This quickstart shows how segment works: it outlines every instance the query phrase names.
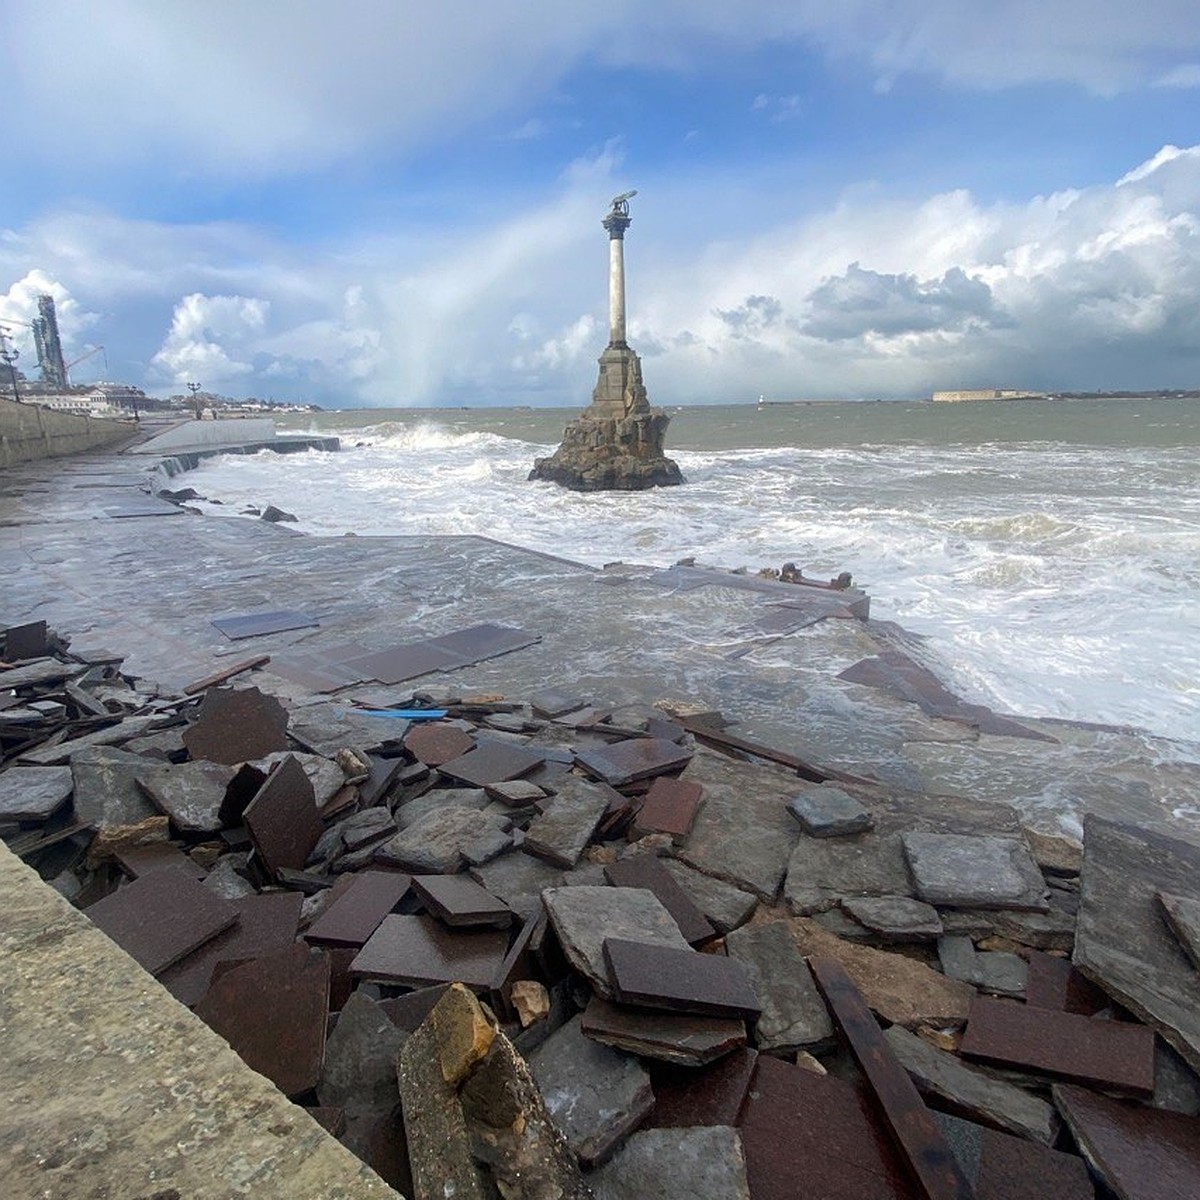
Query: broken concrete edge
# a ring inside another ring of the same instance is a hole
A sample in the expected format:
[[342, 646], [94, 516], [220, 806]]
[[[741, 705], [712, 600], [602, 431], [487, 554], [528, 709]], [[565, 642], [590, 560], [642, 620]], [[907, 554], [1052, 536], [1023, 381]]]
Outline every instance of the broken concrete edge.
[[[396, 1197], [397, 1193], [263, 1077], [249, 1069], [224, 1041], [178, 1002], [122, 950], [5, 847], [0, 847], [0, 907], [5, 913], [0, 950], [8, 967], [0, 980], [0, 1001], [5, 1013], [5, 1053], [0, 1058], [0, 1089], [8, 1100], [0, 1120], [0, 1139], [9, 1148], [5, 1176], [8, 1195], [96, 1195], [98, 1179], [106, 1179], [113, 1194], [214, 1195], [214, 1185], [252, 1187], [261, 1193], [345, 1197]], [[71, 1083], [64, 1087], [64, 1054]]]

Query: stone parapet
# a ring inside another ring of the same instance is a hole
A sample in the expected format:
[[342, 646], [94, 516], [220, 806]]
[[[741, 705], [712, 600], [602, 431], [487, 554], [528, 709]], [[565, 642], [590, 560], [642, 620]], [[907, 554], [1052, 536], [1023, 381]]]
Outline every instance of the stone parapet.
[[6, 848], [0, 844], [0, 954], [6, 966], [0, 981], [0, 1020], [5, 1038], [0, 1062], [0, 1093], [6, 1099], [0, 1119], [0, 1146], [4, 1147], [4, 1194], [13, 1197], [186, 1197], [190, 1200], [247, 1195], [354, 1200], [398, 1194], [264, 1078], [249, 1069], [223, 1039], [169, 995], [164, 988]]
[[0, 468], [10, 467], [18, 463], [68, 455], [107, 446], [132, 437], [137, 431], [136, 423], [130, 421], [91, 417], [87, 415], [59, 412], [34, 404], [0, 400]]

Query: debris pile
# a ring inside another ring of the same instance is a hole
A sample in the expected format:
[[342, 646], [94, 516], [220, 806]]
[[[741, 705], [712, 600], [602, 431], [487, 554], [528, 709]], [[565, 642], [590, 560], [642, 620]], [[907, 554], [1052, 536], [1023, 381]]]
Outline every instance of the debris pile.
[[1097, 1184], [1121, 1198], [1200, 1195], [1200, 846], [1089, 816], [1082, 845], [1025, 829], [1013, 808], [887, 788], [735, 737], [718, 714], [680, 701], [613, 709], [561, 686], [524, 698], [407, 692], [382, 711], [321, 697], [288, 708], [243, 679], [254, 658], [173, 695], [121, 672], [119, 655], [74, 650], [39, 623], [6, 630], [0, 672], [0, 830], [6, 843], [264, 1075], [402, 1192], [417, 1197], [896, 1197], [1092, 1198]]

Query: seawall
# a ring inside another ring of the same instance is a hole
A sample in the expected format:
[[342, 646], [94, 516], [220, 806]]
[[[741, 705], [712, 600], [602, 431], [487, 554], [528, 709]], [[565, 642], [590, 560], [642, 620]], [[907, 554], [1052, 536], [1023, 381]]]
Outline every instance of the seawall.
[[108, 446], [127, 439], [138, 431], [135, 421], [98, 418], [80, 414], [59, 412], [34, 404], [18, 403], [11, 400], [0, 400], [0, 469], [35, 460], [58, 457]]

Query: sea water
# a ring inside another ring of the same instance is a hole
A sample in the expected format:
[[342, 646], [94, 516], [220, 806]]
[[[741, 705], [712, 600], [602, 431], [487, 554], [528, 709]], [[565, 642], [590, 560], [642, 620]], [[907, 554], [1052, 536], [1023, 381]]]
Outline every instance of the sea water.
[[817, 579], [848, 571], [871, 595], [873, 617], [894, 620], [924, 637], [946, 683], [967, 699], [1011, 712], [1129, 725], [1189, 741], [1200, 734], [1200, 402], [1165, 398], [948, 404], [890, 402], [698, 407], [673, 411], [667, 447], [686, 475], [686, 486], [640, 493], [579, 494], [526, 479], [534, 457], [552, 452], [574, 410], [375, 410], [323, 413], [290, 426], [340, 435], [343, 448], [338, 454], [228, 456], [208, 461], [188, 481], [224, 514], [270, 503], [296, 514], [300, 529], [316, 534], [480, 534], [594, 565], [617, 561], [667, 565], [689, 556], [706, 565], [755, 570], [793, 562]]

